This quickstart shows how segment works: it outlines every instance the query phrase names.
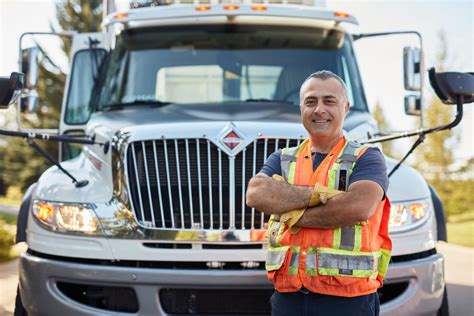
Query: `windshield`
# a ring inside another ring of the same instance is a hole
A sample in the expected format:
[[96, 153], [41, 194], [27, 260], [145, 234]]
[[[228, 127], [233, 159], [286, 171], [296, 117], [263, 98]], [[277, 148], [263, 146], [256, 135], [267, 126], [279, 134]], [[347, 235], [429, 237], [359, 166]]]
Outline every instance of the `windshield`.
[[365, 100], [354, 60], [350, 40], [340, 31], [313, 28], [239, 25], [200, 26], [133, 29], [125, 30], [117, 39], [116, 46], [109, 59], [105, 72], [102, 76], [102, 85], [95, 100], [94, 108], [98, 110], [114, 108], [119, 109], [149, 102], [159, 106], [171, 103], [178, 104], [192, 104], [240, 102], [285, 102], [299, 105], [299, 87], [306, 77], [313, 72], [324, 69], [332, 71], [345, 80], [348, 88], [348, 97], [352, 107], [361, 110], [366, 110]]

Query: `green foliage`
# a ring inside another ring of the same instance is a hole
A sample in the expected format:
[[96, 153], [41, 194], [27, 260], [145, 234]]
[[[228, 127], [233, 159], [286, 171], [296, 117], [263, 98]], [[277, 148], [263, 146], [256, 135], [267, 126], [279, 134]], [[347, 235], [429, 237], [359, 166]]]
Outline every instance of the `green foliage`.
[[[384, 132], [390, 130], [391, 128], [385, 117], [381, 103], [378, 100], [375, 105], [374, 109], [372, 112], [373, 115], [378, 124], [380, 132]], [[396, 155], [393, 149], [393, 145], [394, 145], [393, 141], [388, 141], [386, 142], [382, 142], [381, 144], [383, 153], [388, 156], [391, 157], [396, 157], [399, 155]]]
[[[0, 148], [0, 158], [3, 162], [0, 166], [0, 194], [5, 194], [6, 188], [12, 185], [18, 186], [25, 191], [31, 183], [36, 182], [38, 178], [50, 165], [49, 161], [37, 153], [21, 139], [15, 138], [8, 138], [8, 146]], [[43, 128], [58, 128], [66, 76], [44, 53], [40, 64], [37, 91], [40, 101], [39, 107], [36, 117], [27, 121], [25, 127], [34, 129]], [[57, 1], [56, 6], [57, 27], [51, 26], [52, 31], [57, 32], [65, 31], [92, 32], [99, 31], [102, 18], [102, 0], [89, 1], [83, 0], [70, 0], [68, 1]], [[36, 142], [53, 157], [58, 157], [59, 144], [55, 142], [43, 142]], [[65, 54], [69, 56], [72, 43], [70, 39], [63, 38], [62, 48]]]
[[15, 239], [15, 225], [7, 224], [4, 220], [0, 219], [0, 262], [3, 261], [7, 260], [11, 258], [10, 252], [10, 248], [14, 245]]
[[448, 238], [448, 242], [474, 248], [474, 219], [466, 220], [454, 222], [448, 222], [447, 226]]
[[[461, 214], [474, 214], [474, 177], [472, 172], [474, 164], [474, 159], [472, 158], [456, 170], [455, 164], [454, 153], [459, 140], [456, 134], [456, 130], [448, 130], [446, 131], [433, 133], [428, 135], [422, 145], [416, 150], [416, 166], [423, 174], [429, 183], [433, 185], [440, 197], [447, 212], [449, 221]], [[454, 117], [452, 108], [445, 105], [435, 96], [433, 95], [424, 114], [424, 126], [433, 127], [445, 124], [451, 121]], [[439, 32], [439, 49], [437, 56], [436, 69], [440, 72], [450, 68], [447, 64], [449, 53], [447, 39], [443, 31]]]

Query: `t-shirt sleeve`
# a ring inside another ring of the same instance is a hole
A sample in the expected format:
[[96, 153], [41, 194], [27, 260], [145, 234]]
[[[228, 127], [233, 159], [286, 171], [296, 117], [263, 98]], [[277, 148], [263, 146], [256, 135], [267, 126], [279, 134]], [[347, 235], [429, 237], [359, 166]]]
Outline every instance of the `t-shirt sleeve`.
[[260, 172], [265, 174], [270, 177], [274, 174], [281, 175], [281, 163], [280, 165], [281, 150], [278, 150], [270, 155], [264, 164]]
[[389, 183], [387, 172], [387, 168], [384, 156], [378, 148], [374, 147], [369, 147], [364, 154], [358, 158], [356, 162], [352, 173], [349, 179], [349, 185], [358, 181], [363, 180], [368, 180], [373, 181], [377, 183], [381, 186], [384, 191], [384, 197], [388, 189]]

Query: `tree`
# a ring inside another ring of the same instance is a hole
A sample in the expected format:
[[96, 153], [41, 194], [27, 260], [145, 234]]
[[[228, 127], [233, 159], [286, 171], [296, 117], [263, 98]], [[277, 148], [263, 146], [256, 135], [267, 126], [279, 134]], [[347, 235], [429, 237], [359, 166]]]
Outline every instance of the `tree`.
[[[377, 101], [374, 108], [373, 113], [372, 113], [379, 126], [379, 130], [382, 132], [390, 130], [391, 128], [384, 115], [383, 108], [380, 102], [381, 101]], [[383, 152], [386, 155], [393, 158], [397, 157], [399, 155], [395, 155], [393, 148], [393, 141], [388, 141], [386, 142], [382, 142], [381, 144]]]
[[[50, 165], [49, 161], [40, 156], [21, 139], [15, 138], [10, 138], [6, 147], [0, 149], [0, 156], [3, 160], [0, 176], [4, 186], [19, 185], [23, 191], [40, 176]], [[40, 65], [38, 85], [36, 89], [39, 96], [40, 102], [36, 120], [27, 122], [27, 128], [57, 128], [60, 117], [61, 105], [66, 78], [66, 76], [59, 67], [55, 65], [53, 61], [48, 58], [47, 54], [43, 54]], [[70, 0], [68, 1], [57, 1], [56, 6], [56, 23], [50, 23], [50, 27], [53, 32], [69, 31], [86, 32], [94, 32], [99, 31], [102, 18], [102, 0]], [[58, 156], [58, 143], [37, 141], [40, 146], [53, 156]], [[63, 38], [62, 51], [69, 57], [72, 41], [67, 38]]]
[[[427, 178], [430, 183], [434, 185], [436, 189], [442, 191], [442, 184], [449, 180], [453, 161], [454, 163], [453, 152], [454, 148], [458, 139], [454, 135], [452, 130], [445, 130], [447, 131], [433, 133], [426, 136], [424, 143], [420, 146], [417, 152], [417, 166]], [[453, 115], [451, 109], [442, 103], [437, 97], [433, 95], [424, 114], [424, 125], [431, 127], [442, 125], [452, 121]], [[440, 45], [436, 60], [436, 69], [440, 72], [445, 71], [448, 55], [448, 45], [445, 33], [440, 31], [438, 37]]]
[[[454, 164], [454, 158], [453, 154], [459, 139], [451, 129], [446, 131], [433, 133], [426, 136], [424, 143], [418, 149], [416, 155], [417, 160], [416, 164], [418, 168], [424, 175], [428, 181], [437, 191], [444, 205], [448, 215], [454, 215], [466, 212], [472, 212], [472, 206], [474, 202], [474, 198], [472, 193], [474, 182], [472, 170], [473, 164], [473, 159], [468, 160], [465, 164], [456, 170]], [[433, 127], [445, 124], [449, 122], [453, 119], [452, 107], [445, 106], [437, 97], [433, 95], [424, 114], [425, 126]], [[449, 68], [448, 63], [448, 44], [445, 32], [439, 31], [439, 50], [436, 61], [436, 69], [440, 72], [445, 71]]]

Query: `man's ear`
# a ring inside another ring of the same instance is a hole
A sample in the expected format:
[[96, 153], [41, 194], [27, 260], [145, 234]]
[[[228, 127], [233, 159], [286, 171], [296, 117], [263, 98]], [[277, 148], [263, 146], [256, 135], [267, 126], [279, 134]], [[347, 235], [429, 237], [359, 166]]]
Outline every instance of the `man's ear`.
[[349, 111], [350, 107], [350, 103], [348, 102], [346, 102], [345, 107], [345, 113], [346, 115]]

